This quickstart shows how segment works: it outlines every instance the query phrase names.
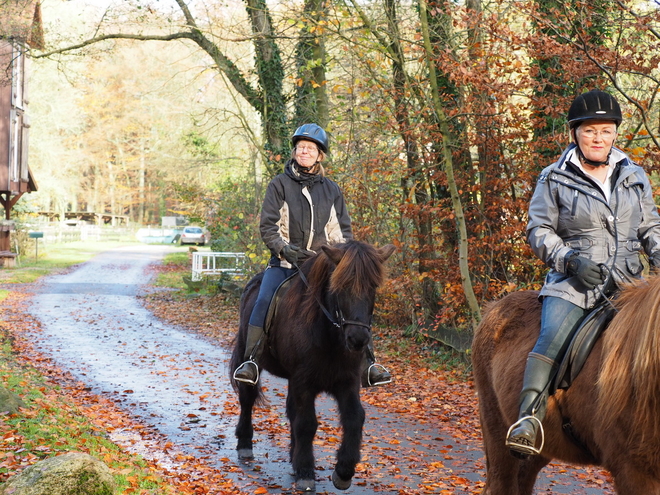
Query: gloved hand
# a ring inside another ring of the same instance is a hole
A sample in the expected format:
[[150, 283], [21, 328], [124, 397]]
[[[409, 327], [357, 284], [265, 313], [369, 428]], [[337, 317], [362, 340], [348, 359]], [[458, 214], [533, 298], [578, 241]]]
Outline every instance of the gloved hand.
[[291, 244], [287, 244], [281, 249], [280, 256], [293, 265], [297, 264], [298, 257], [298, 253], [300, 250], [300, 248], [296, 246]]
[[660, 253], [656, 253], [650, 257], [649, 258], [650, 265], [651, 271], [658, 272], [660, 272]]
[[600, 266], [590, 259], [576, 254], [574, 254], [567, 260], [566, 267], [566, 274], [577, 276], [579, 281], [588, 289], [593, 289], [604, 281]]

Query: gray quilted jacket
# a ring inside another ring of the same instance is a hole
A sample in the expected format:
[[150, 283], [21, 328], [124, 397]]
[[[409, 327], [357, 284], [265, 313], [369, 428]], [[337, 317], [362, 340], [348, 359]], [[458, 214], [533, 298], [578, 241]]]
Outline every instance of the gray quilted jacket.
[[572, 143], [563, 153], [557, 162], [545, 168], [540, 175], [529, 208], [529, 222], [527, 228], [527, 240], [537, 256], [551, 268], [540, 295], [561, 297], [585, 309], [591, 308], [600, 297], [599, 289], [587, 290], [576, 278], [565, 273], [566, 257], [575, 252], [607, 267], [610, 271], [617, 286], [636, 278], [640, 278], [643, 267], [639, 258], [642, 250], [648, 255], [654, 265], [660, 264], [660, 217], [654, 203], [650, 181], [644, 170], [633, 162], [621, 151], [614, 147], [610, 161], [617, 164], [611, 179], [612, 191], [609, 203], [600, 188], [567, 158], [576, 145]]

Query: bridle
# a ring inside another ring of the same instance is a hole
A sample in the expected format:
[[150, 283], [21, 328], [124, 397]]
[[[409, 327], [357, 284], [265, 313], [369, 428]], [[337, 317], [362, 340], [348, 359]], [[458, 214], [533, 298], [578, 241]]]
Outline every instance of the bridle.
[[[361, 326], [365, 328], [371, 333], [371, 323], [373, 318], [373, 314], [370, 318], [369, 324], [355, 320], [349, 320], [344, 318], [343, 313], [338, 304], [335, 313], [335, 319], [321, 301], [314, 295], [317, 303], [326, 317], [332, 324], [334, 326], [339, 329], [343, 329], [345, 325]], [[301, 279], [307, 288], [307, 289], [311, 289], [310, 285], [307, 279], [296, 263], [292, 264], [296, 269]]]

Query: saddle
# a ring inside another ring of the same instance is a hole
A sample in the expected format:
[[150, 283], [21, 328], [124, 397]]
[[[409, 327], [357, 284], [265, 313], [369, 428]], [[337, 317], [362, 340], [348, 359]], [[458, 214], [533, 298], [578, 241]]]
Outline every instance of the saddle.
[[550, 394], [554, 394], [557, 389], [567, 389], [578, 375], [595, 344], [615, 314], [615, 309], [608, 300], [604, 300], [595, 307], [585, 318], [575, 333], [561, 362], [554, 379], [550, 386]]
[[298, 273], [296, 272], [284, 280], [277, 288], [271, 299], [267, 312], [264, 325], [264, 332], [268, 335], [271, 324], [277, 310], [278, 304], [288, 290], [290, 283], [291, 279]]

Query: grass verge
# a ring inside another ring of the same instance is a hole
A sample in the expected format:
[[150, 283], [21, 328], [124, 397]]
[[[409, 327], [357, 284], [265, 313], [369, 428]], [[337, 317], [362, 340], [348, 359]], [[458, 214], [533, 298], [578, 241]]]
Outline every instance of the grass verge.
[[31, 256], [22, 256], [15, 267], [5, 268], [0, 268], [0, 283], [32, 283], [41, 277], [77, 264], [85, 262], [100, 252], [128, 244], [119, 242], [102, 242], [79, 241], [70, 243], [49, 245], [40, 249], [38, 258]]

